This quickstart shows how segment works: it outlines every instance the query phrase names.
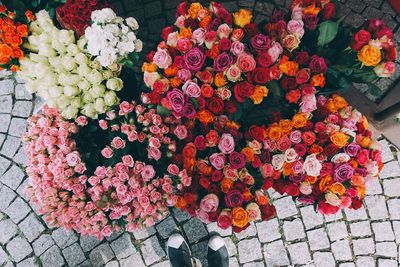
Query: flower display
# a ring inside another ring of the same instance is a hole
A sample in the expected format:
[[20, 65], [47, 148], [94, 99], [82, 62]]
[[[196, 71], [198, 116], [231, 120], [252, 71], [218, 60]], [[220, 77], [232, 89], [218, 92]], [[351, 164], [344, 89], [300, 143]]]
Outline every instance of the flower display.
[[21, 70], [17, 73], [26, 83], [27, 90], [32, 93], [36, 93], [44, 99], [49, 106], [58, 108], [61, 114], [64, 118], [71, 119], [75, 118], [81, 114], [93, 118], [97, 118], [98, 114], [104, 113], [120, 102], [116, 93], [123, 88], [123, 81], [118, 77], [119, 73], [118, 69], [104, 69], [97, 60], [93, 60], [90, 56], [85, 53], [84, 47], [86, 43], [84, 38], [76, 41], [73, 31], [64, 30], [60, 30], [56, 28], [46, 11], [42, 11], [36, 14], [37, 19], [31, 23], [30, 28], [31, 33], [28, 38], [28, 47], [31, 52], [21, 61]]
[[[126, 63], [127, 60], [133, 59], [137, 56], [136, 52], [141, 52], [143, 45], [141, 40], [137, 39], [136, 34], [139, 27], [138, 23], [135, 18], [131, 17], [124, 19], [116, 15], [114, 11], [110, 8], [105, 8], [103, 9], [94, 11], [91, 13], [92, 25], [86, 28], [84, 37], [87, 39], [87, 49], [90, 54], [97, 57], [96, 58], [104, 68], [117, 63]], [[130, 60], [130, 64], [133, 65], [133, 64]]]
[[85, 29], [91, 25], [91, 15], [94, 10], [99, 10], [110, 6], [106, 1], [102, 0], [93, 0], [89, 1], [83, 0], [67, 0], [64, 4], [56, 9], [57, 19], [63, 27], [68, 30], [73, 30], [79, 36], [84, 35]]
[[[125, 226], [126, 230], [132, 232], [140, 228], [153, 226], [156, 222], [166, 217], [169, 213], [168, 207], [175, 205], [178, 198], [176, 192], [191, 184], [191, 179], [185, 170], [180, 170], [178, 166], [167, 161], [175, 149], [174, 143], [168, 135], [170, 129], [152, 109], [147, 109], [140, 105], [122, 102], [118, 110], [109, 112], [103, 120], [91, 121], [85, 116], [78, 117], [75, 122], [65, 121], [56, 110], [45, 106], [42, 114], [32, 116], [28, 121], [28, 130], [24, 137], [27, 143], [28, 166], [27, 170], [31, 186], [27, 189], [31, 200], [39, 206], [39, 212], [45, 216], [45, 220], [53, 225], [72, 229], [84, 235], [94, 235], [100, 239]], [[93, 140], [93, 136], [99, 136], [98, 140]], [[170, 127], [174, 127], [172, 117]], [[86, 135], [92, 137], [87, 139], [83, 140]]]
[[142, 101], [155, 105], [159, 105], [179, 118], [193, 118], [198, 110], [198, 117], [202, 122], [211, 121], [213, 117], [225, 113], [234, 114], [239, 107], [248, 101], [255, 104], [260, 104], [270, 91], [265, 84], [269, 81], [279, 79], [281, 74], [277, 64], [283, 51], [281, 44], [270, 37], [260, 32], [256, 24], [251, 23], [252, 15], [249, 10], [240, 10], [232, 15], [220, 4], [213, 2], [208, 9], [199, 3], [188, 4], [184, 2], [178, 8], [175, 26], [168, 26], [163, 29], [162, 34], [163, 41], [158, 45], [157, 50], [150, 53], [147, 57], [147, 61], [143, 66], [145, 84], [153, 91], [145, 95]]
[[379, 143], [373, 140], [365, 117], [351, 107], [341, 96], [335, 94], [328, 98], [322, 96], [318, 96], [318, 110], [312, 113], [313, 117], [308, 119], [304, 113], [298, 113], [290, 120], [282, 120], [269, 126], [264, 144], [271, 153], [271, 162], [263, 164], [262, 168], [271, 169], [278, 172], [281, 176], [278, 180], [272, 173], [265, 177], [271, 186], [281, 194], [286, 193], [294, 197], [299, 201], [306, 204], [313, 204], [317, 206], [318, 211], [324, 214], [333, 214], [344, 208], [359, 209], [362, 205], [362, 201], [365, 195], [365, 185], [367, 181], [376, 177], [383, 166], [381, 160], [381, 152]]

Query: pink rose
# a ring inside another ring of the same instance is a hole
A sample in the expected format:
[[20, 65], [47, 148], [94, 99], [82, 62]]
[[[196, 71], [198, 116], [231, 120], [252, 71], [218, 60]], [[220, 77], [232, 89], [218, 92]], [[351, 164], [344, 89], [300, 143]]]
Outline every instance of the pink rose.
[[84, 126], [88, 124], [88, 120], [86, 116], [80, 116], [76, 118], [75, 121], [79, 126]]
[[149, 158], [152, 158], [156, 160], [157, 162], [161, 157], [161, 151], [157, 148], [153, 147], [149, 147], [148, 150], [148, 154]]
[[134, 161], [131, 155], [124, 155], [122, 158], [122, 160], [123, 164], [127, 167], [133, 167], [134, 165]]
[[234, 41], [231, 45], [230, 51], [236, 56], [238, 56], [244, 52], [245, 50], [245, 46], [242, 42], [238, 41]]
[[167, 168], [168, 173], [172, 174], [173, 175], [178, 176], [179, 174], [179, 168], [178, 166], [174, 164], [170, 164]]
[[198, 210], [196, 210], [196, 218], [197, 218], [204, 223], [208, 223], [212, 222], [210, 221], [208, 213], [200, 209]]
[[299, 20], [290, 20], [287, 25], [287, 31], [291, 34], [295, 34], [298, 38], [302, 38], [304, 34], [304, 25], [303, 21]]
[[396, 67], [394, 62], [388, 61], [390, 62], [383, 62], [381, 63], [373, 69], [378, 77], [388, 78], [392, 76], [392, 74], [396, 71]]
[[82, 174], [86, 171], [86, 167], [85, 164], [81, 163], [79, 163], [74, 167], [74, 171], [80, 174]]
[[218, 36], [220, 39], [227, 38], [229, 37], [231, 30], [231, 28], [226, 24], [222, 24], [218, 27], [217, 32]]
[[113, 157], [113, 150], [109, 147], [105, 147], [101, 152], [101, 154], [104, 156], [102, 157], [109, 158]]
[[207, 33], [206, 31], [205, 38], [205, 44], [208, 49], [212, 49], [211, 48], [216, 40], [217, 40], [217, 32], [215, 31], [208, 31]]
[[231, 134], [224, 133], [220, 139], [219, 142], [218, 147], [222, 153], [227, 154], [229, 154], [233, 152], [235, 148], [235, 142]]
[[167, 38], [167, 45], [172, 47], [176, 47], [179, 36], [178, 32], [173, 32], [169, 34]]
[[209, 158], [210, 162], [215, 168], [219, 170], [223, 169], [223, 168], [225, 164], [225, 155], [221, 153], [213, 153]]
[[122, 138], [118, 137], [114, 137], [112, 141], [111, 146], [116, 149], [123, 149], [125, 147], [126, 143]]
[[314, 94], [309, 94], [311, 95], [304, 95], [301, 100], [301, 112], [306, 113], [310, 113], [315, 110], [317, 109], [317, 107], [316, 98]]
[[272, 177], [273, 173], [274, 173], [274, 169], [272, 165], [268, 163], [264, 164], [260, 167], [260, 169], [261, 173], [264, 178], [271, 177]]
[[198, 98], [201, 94], [201, 89], [197, 83], [189, 80], [190, 81], [186, 81], [184, 85], [182, 87], [182, 91], [187, 95], [190, 97]]
[[214, 194], [209, 194], [205, 196], [204, 196], [200, 203], [200, 209], [205, 212], [209, 213], [211, 212], [215, 212], [217, 209], [219, 204], [219, 200], [217, 196]]
[[111, 236], [111, 235], [113, 231], [111, 226], [109, 225], [106, 226], [102, 229], [101, 234], [104, 236]]
[[241, 76], [241, 72], [239, 67], [236, 64], [232, 65], [231, 65], [229, 69], [225, 71], [227, 72], [225, 73], [229, 81], [235, 82], [239, 80]]
[[187, 81], [191, 79], [192, 75], [192, 74], [189, 70], [185, 69], [180, 69], [177, 74], [179, 78], [183, 81]]
[[206, 57], [202, 51], [197, 47], [193, 48], [186, 53], [184, 54], [183, 58], [186, 65], [190, 70], [198, 71], [203, 67]]
[[244, 72], [248, 72], [254, 70], [256, 66], [256, 62], [253, 56], [247, 53], [243, 53], [239, 55], [237, 59], [237, 64], [241, 71]]
[[302, 140], [301, 135], [302, 137], [302, 135], [301, 131], [297, 130], [296, 130], [292, 132], [291, 133], [289, 136], [291, 142], [295, 144], [297, 144], [301, 142]]
[[134, 106], [128, 102], [127, 101], [123, 101], [119, 106], [120, 110], [119, 111], [119, 115], [126, 115], [132, 112], [134, 108]]
[[73, 167], [80, 163], [81, 163], [81, 159], [79, 153], [75, 151], [70, 153], [66, 156], [67, 164], [72, 167]]
[[99, 120], [99, 127], [104, 130], [106, 130], [108, 127], [108, 122], [105, 120]]
[[204, 43], [205, 37], [205, 30], [201, 28], [197, 28], [199, 29], [194, 30], [192, 34], [192, 37], [198, 45], [202, 45]]
[[187, 136], [187, 130], [186, 126], [182, 125], [180, 125], [176, 127], [174, 131], [174, 134], [181, 140], [185, 139]]
[[151, 180], [155, 175], [155, 171], [153, 167], [154, 166], [148, 165], [146, 165], [141, 172], [141, 175], [144, 181], [146, 182]]
[[179, 51], [184, 52], [189, 51], [187, 50], [191, 49], [192, 45], [191, 41], [187, 38], [180, 38], [179, 40], [178, 38], [177, 44], [176, 46]]
[[153, 61], [159, 68], [164, 69], [168, 68], [172, 63], [172, 59], [168, 51], [165, 49], [158, 48], [157, 52], [154, 54]]
[[268, 54], [270, 55], [273, 62], [276, 62], [281, 54], [283, 53], [283, 49], [279, 42], [274, 42], [271, 48], [268, 49]]

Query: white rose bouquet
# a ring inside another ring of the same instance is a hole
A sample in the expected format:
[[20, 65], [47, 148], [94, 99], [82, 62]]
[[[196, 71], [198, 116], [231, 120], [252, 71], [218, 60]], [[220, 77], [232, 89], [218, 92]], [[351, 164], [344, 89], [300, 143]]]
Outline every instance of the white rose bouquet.
[[86, 28], [84, 37], [88, 40], [87, 49], [90, 54], [97, 57], [102, 66], [105, 67], [112, 65], [116, 63], [120, 63], [130, 68], [134, 67], [132, 62], [138, 59], [138, 52], [142, 51], [143, 44], [141, 40], [137, 39], [136, 34], [139, 27], [138, 22], [132, 16], [125, 19], [116, 15], [112, 9], [108, 8], [103, 9], [94, 11], [91, 13], [92, 25]]
[[119, 68], [108, 69], [103, 68], [97, 60], [93, 60], [91, 55], [87, 54], [84, 49], [87, 41], [84, 37], [77, 41], [74, 36], [74, 32], [70, 30], [60, 30], [55, 27], [47, 11], [43, 10], [36, 14], [37, 20], [31, 23], [27, 47], [31, 51], [21, 62], [21, 68], [19, 75], [26, 83], [27, 89], [32, 93], [36, 93], [44, 99], [50, 107], [58, 108], [62, 116], [67, 119], [73, 119], [82, 114], [92, 118], [97, 118], [98, 114], [104, 113], [119, 102], [116, 92], [122, 89], [123, 85], [123, 81], [118, 78], [119, 71], [112, 71]]

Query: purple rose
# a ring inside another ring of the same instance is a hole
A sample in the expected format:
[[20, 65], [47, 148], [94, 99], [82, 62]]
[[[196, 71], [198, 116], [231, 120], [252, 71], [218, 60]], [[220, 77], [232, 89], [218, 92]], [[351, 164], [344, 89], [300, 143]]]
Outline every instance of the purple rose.
[[344, 148], [345, 153], [351, 157], [355, 157], [357, 155], [361, 148], [358, 144], [354, 143], [351, 143]]
[[187, 67], [192, 70], [197, 71], [198, 71], [203, 67], [206, 57], [202, 51], [197, 47], [195, 47], [188, 51], [184, 56], [184, 60]]
[[175, 88], [173, 89], [167, 93], [166, 97], [168, 100], [173, 111], [179, 114], [181, 114], [183, 110], [186, 103], [186, 100], [184, 95], [183, 92]]
[[225, 52], [220, 54], [215, 58], [214, 63], [214, 70], [220, 72], [222, 72], [229, 68], [233, 63], [234, 61], [233, 57]]
[[242, 206], [243, 202], [243, 196], [241, 192], [237, 190], [232, 190], [227, 193], [224, 200], [227, 207], [231, 208], [238, 207]]
[[189, 103], [186, 103], [182, 111], [182, 116], [186, 117], [187, 118], [194, 118], [195, 114], [196, 116], [196, 111], [194, 106], [191, 102], [187, 102]]
[[245, 165], [245, 156], [239, 152], [233, 151], [229, 156], [229, 161], [232, 167], [232, 168], [236, 169], [240, 169], [244, 167]]
[[334, 169], [333, 176], [334, 180], [341, 183], [348, 180], [352, 178], [354, 174], [354, 170], [352, 166], [351, 165], [347, 163], [344, 163], [339, 165]]
[[252, 37], [250, 41], [251, 45], [251, 46], [255, 52], [260, 53], [265, 51], [272, 47], [272, 41], [269, 37], [265, 35], [260, 33]]
[[295, 183], [299, 183], [302, 182], [305, 178], [304, 174], [302, 175], [291, 175], [289, 176], [289, 180]]

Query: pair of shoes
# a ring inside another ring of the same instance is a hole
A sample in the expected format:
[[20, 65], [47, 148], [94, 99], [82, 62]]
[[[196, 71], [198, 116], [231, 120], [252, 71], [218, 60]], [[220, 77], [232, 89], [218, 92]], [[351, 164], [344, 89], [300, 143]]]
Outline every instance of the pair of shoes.
[[[168, 248], [168, 254], [170, 262], [172, 267], [194, 267], [191, 257], [191, 253], [188, 244], [180, 233], [175, 233], [170, 236], [167, 244]], [[229, 257], [228, 253], [227, 248], [223, 239], [219, 235], [215, 235], [210, 238], [208, 245], [208, 251], [207, 253], [208, 263], [210, 267], [229, 267]]]

